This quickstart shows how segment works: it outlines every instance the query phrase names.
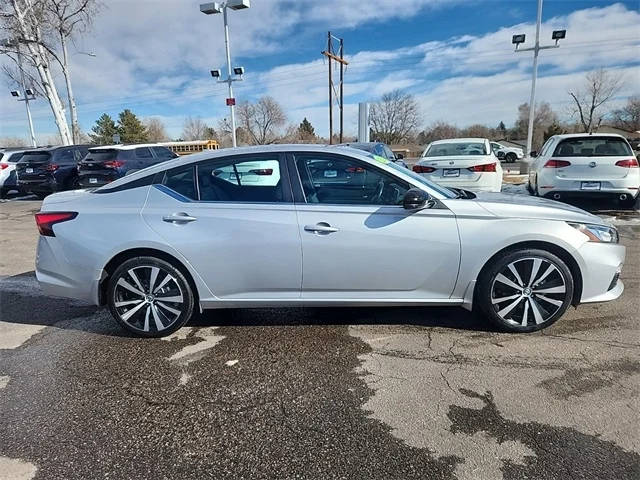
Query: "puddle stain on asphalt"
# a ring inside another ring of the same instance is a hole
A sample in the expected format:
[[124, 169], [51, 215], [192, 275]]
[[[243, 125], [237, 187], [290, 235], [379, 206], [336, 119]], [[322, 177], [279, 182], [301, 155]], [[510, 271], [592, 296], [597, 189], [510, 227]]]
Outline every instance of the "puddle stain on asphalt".
[[524, 463], [505, 462], [502, 467], [502, 472], [505, 479], [520, 479], [524, 478], [549, 479], [563, 478], [624, 479], [638, 478], [640, 471], [640, 454], [633, 452], [629, 452], [610, 442], [604, 441], [594, 436], [583, 434], [571, 428], [551, 426], [534, 422], [520, 423], [505, 419], [498, 410], [490, 392], [482, 394], [467, 389], [459, 389], [462, 395], [480, 400], [484, 404], [481, 409], [470, 408], [452, 404], [447, 415], [452, 422], [451, 431], [468, 435], [487, 434], [501, 442], [518, 442], [525, 445], [534, 452], [535, 456], [524, 459]]
[[[538, 466], [554, 463], [556, 471], [564, 462], [575, 463], [574, 470], [592, 478], [580, 465], [580, 452], [563, 448], [562, 443], [577, 440], [597, 451], [602, 468], [616, 472], [619, 453], [624, 451], [627, 466], [634, 463], [640, 469], [637, 453], [640, 449], [635, 423], [628, 420], [638, 416], [638, 362], [626, 358], [633, 347], [599, 345], [579, 339], [573, 341], [576, 352], [566, 353], [566, 339], [553, 336], [519, 336], [385, 325], [371, 326], [359, 325], [350, 328], [350, 333], [362, 339], [372, 347], [374, 351], [360, 356], [362, 363], [358, 372], [375, 394], [362, 406], [370, 416], [390, 426], [394, 435], [412, 446], [430, 450], [437, 455], [453, 454], [464, 460], [456, 466], [456, 474], [460, 479], [501, 478], [506, 466], [518, 467], [522, 478], [546, 478]], [[465, 412], [481, 411], [485, 406], [485, 397], [462, 392], [492, 390], [499, 397], [500, 417], [517, 429], [521, 425], [535, 425], [553, 430], [559, 438], [551, 459], [537, 460], [538, 455], [550, 455], [517, 435], [502, 437], [488, 434], [489, 429], [465, 430], [459, 423], [464, 419], [450, 415], [454, 407]], [[615, 359], [609, 362], [599, 359], [603, 348]], [[575, 370], [582, 370], [577, 379], [568, 380]], [[562, 395], [572, 391], [569, 401]]]

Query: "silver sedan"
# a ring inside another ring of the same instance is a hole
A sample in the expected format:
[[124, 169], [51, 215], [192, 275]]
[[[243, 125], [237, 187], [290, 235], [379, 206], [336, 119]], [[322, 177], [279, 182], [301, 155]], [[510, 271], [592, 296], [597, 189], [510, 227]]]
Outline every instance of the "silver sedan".
[[479, 311], [501, 329], [526, 333], [550, 326], [571, 305], [612, 300], [620, 296], [624, 288], [619, 276], [626, 252], [615, 229], [596, 216], [570, 206], [545, 199], [447, 189], [386, 160], [355, 149], [309, 145], [280, 145], [212, 151], [172, 160], [134, 173], [97, 189], [57, 193], [46, 198], [36, 219], [40, 234], [35, 273], [45, 292], [108, 306], [115, 319], [128, 331], [144, 336], [164, 336], [182, 327], [196, 312], [204, 309], [285, 306], [388, 306], [411, 305], [461, 306]]

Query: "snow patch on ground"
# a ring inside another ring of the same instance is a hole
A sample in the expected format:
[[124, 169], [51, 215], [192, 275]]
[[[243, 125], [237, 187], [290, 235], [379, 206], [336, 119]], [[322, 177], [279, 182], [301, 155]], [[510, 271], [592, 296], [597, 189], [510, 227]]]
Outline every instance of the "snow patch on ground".
[[43, 330], [46, 326], [42, 325], [35, 325], [11, 323], [0, 321], [0, 350], [5, 349], [16, 349], [22, 345], [33, 336]]
[[0, 480], [29, 480], [35, 477], [37, 470], [36, 466], [28, 462], [18, 459], [13, 459], [6, 457], [0, 456]]
[[10, 380], [10, 377], [8, 376], [0, 376], [0, 390], [5, 389], [8, 384]]
[[225, 365], [230, 367], [235, 365], [240, 361], [238, 360], [231, 360], [226, 362], [225, 361]]
[[174, 361], [184, 366], [192, 362], [203, 358], [207, 350], [212, 348], [226, 337], [217, 334], [216, 336], [215, 331], [219, 327], [207, 327], [201, 328], [187, 327], [182, 329], [170, 336], [164, 338], [164, 340], [173, 341], [179, 341], [194, 338], [198, 338], [202, 340], [197, 343], [188, 345], [184, 347], [167, 359], [170, 361]]

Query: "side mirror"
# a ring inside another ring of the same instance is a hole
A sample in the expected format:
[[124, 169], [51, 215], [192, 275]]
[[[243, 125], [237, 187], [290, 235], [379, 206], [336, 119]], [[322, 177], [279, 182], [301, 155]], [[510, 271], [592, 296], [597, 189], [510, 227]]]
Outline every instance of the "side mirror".
[[538, 156], [538, 152], [536, 151], [531, 151], [530, 153], [530, 157], [532, 158], [536, 158]]
[[395, 156], [396, 159], [401, 160], [399, 159], [404, 159], [404, 155], [400, 153], [396, 153]]
[[403, 207], [408, 210], [414, 210], [424, 208], [432, 208], [436, 203], [434, 199], [427, 193], [420, 189], [416, 188], [410, 188], [405, 194], [403, 200]]

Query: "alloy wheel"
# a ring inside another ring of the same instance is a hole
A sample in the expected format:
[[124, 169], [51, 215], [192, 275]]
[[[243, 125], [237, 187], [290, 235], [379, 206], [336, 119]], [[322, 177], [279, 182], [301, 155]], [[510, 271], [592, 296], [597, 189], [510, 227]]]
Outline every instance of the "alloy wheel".
[[550, 320], [563, 306], [567, 298], [567, 280], [559, 267], [546, 258], [534, 257], [524, 257], [509, 263], [500, 270], [494, 278], [491, 287], [491, 303], [497, 315], [504, 321], [510, 324], [525, 327], [529, 325], [541, 325]]
[[185, 300], [180, 284], [177, 279], [161, 267], [153, 265], [142, 265], [133, 267], [123, 272], [118, 279], [113, 290], [113, 305], [121, 321], [127, 324], [130, 328], [144, 332], [160, 332], [169, 328], [176, 323], [181, 316]]

